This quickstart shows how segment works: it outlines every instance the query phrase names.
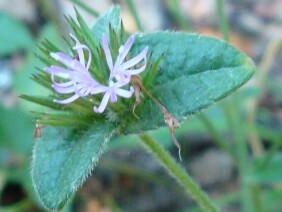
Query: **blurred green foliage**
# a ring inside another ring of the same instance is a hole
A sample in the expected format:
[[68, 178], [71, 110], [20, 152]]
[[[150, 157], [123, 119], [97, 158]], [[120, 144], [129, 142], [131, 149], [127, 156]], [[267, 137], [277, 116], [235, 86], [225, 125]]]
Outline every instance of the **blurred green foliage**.
[[[19, 73], [15, 76], [14, 83], [14, 89], [17, 95], [26, 94], [33, 90], [34, 95], [38, 95], [47, 94], [47, 89], [41, 86], [31, 79], [32, 75], [36, 73], [38, 67], [42, 67], [43, 63], [37, 57], [40, 53], [38, 46], [39, 43], [49, 38], [55, 44], [60, 47], [64, 46], [63, 45], [63, 40], [57, 30], [57, 27], [52, 24], [47, 24], [43, 27], [39, 33], [38, 38], [35, 39], [30, 47], [30, 51], [28, 51], [25, 62], [23, 66], [19, 71]], [[27, 101], [20, 101], [19, 103], [21, 108], [28, 113], [32, 111], [40, 111], [44, 110], [40, 105], [34, 104]]]
[[31, 151], [33, 144], [33, 135], [34, 125], [32, 122], [30, 117], [23, 112], [17, 107], [9, 108], [5, 108], [0, 105], [0, 115], [1, 119], [0, 126], [0, 177], [0, 185], [4, 186], [0, 188], [0, 192], [6, 184], [9, 183], [17, 183], [22, 186], [27, 194], [29, 199], [39, 204], [35, 195], [33, 187], [31, 182], [30, 169], [30, 161]]
[[10, 55], [17, 52], [21, 50], [29, 50], [34, 43], [33, 38], [31, 34], [27, 28], [21, 23], [17, 20], [9, 15], [5, 13], [0, 13], [0, 27], [1, 31], [0, 36], [0, 57]]

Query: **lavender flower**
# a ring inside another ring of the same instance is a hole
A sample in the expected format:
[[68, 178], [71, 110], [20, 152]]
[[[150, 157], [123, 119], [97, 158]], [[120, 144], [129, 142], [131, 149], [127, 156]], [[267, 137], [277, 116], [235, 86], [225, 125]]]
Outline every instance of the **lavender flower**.
[[[57, 93], [64, 94], [69, 94], [74, 93], [74, 95], [64, 100], [55, 100], [53, 101], [62, 104], [67, 104], [72, 102], [81, 97], [87, 96], [87, 95], [96, 93], [95, 90], [103, 86], [95, 80], [88, 71], [91, 63], [91, 52], [89, 48], [85, 45], [81, 44], [72, 34], [71, 37], [76, 41], [76, 45], [72, 48], [76, 50], [78, 55], [79, 60], [71, 58], [63, 53], [59, 52], [55, 53], [51, 53], [50, 56], [67, 67], [68, 69], [57, 66], [52, 66], [44, 69], [51, 74], [51, 78], [53, 83], [52, 86]], [[88, 58], [87, 65], [85, 62], [84, 49], [88, 50]], [[55, 77], [63, 78], [65, 82], [56, 82]]]
[[[124, 61], [134, 42], [134, 36], [130, 36], [126, 43], [119, 48], [119, 53], [117, 58], [114, 64], [112, 58], [106, 34], [104, 33], [102, 36], [102, 45], [106, 58], [108, 66], [110, 70], [110, 79], [108, 80], [113, 80], [114, 78], [118, 81], [130, 83], [131, 76], [139, 74], [145, 70], [146, 66], [147, 59], [146, 54], [147, 56], [148, 47], [146, 47], [135, 57], [127, 61]], [[144, 61], [142, 66], [141, 67], [136, 69], [134, 68], [137, 64], [141, 62], [142, 60]]]
[[134, 92], [134, 90], [132, 86], [131, 86], [129, 91], [120, 88], [128, 84], [127, 82], [115, 82], [111, 81], [110, 80], [108, 88], [107, 86], [101, 86], [99, 89], [99, 93], [105, 93], [99, 107], [94, 107], [94, 111], [97, 113], [102, 113], [105, 109], [109, 100], [112, 102], [112, 103], [117, 101], [117, 96], [120, 96], [124, 98], [130, 98]]
[[[76, 41], [76, 45], [72, 48], [77, 51], [78, 59], [74, 58], [74, 59], [60, 52], [50, 54], [52, 58], [63, 64], [67, 68], [63, 68], [58, 66], [53, 66], [45, 68], [45, 72], [46, 71], [51, 74], [51, 78], [53, 83], [52, 86], [57, 93], [64, 94], [72, 94], [74, 95], [64, 100], [55, 100], [53, 101], [62, 104], [68, 104], [72, 102], [81, 97], [98, 94], [100, 93], [104, 93], [102, 100], [99, 107], [94, 107], [94, 111], [97, 113], [103, 113], [109, 101], [113, 102], [117, 102], [117, 96], [120, 96], [124, 98], [130, 98], [134, 92], [132, 85], [129, 91], [121, 88], [129, 84], [129, 80], [122, 80], [114, 82], [112, 78], [110, 77], [108, 86], [102, 85], [95, 80], [88, 71], [90, 66], [92, 57], [90, 49], [86, 45], [82, 44], [72, 35], [70, 36]], [[87, 64], [85, 59], [84, 50], [88, 51], [88, 59]], [[58, 77], [65, 82], [56, 82], [54, 77]], [[126, 79], [130, 79], [129, 75], [126, 75]], [[120, 55], [117, 57], [121, 57]]]

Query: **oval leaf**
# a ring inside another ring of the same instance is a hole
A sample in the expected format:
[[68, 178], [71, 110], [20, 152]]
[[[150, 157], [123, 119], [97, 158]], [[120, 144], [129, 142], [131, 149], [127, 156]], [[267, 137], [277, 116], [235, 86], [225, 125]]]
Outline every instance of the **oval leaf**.
[[61, 209], [66, 203], [71, 196], [82, 184], [90, 173], [94, 166], [97, 162], [113, 132], [115, 127], [110, 124], [105, 125], [96, 123], [89, 130], [82, 133], [65, 127], [58, 128], [48, 127], [44, 128], [42, 136], [36, 143], [33, 151], [32, 172], [33, 183], [36, 191], [43, 204], [48, 208], [53, 209]]
[[[250, 79], [255, 70], [254, 64], [250, 58], [230, 45], [222, 41], [212, 38], [195, 34], [180, 33], [174, 32], [158, 32], [150, 34], [141, 34], [136, 37], [133, 51], [135, 55], [147, 46], [152, 52], [152, 60], [155, 61], [163, 54], [164, 54], [160, 63], [160, 70], [152, 83], [151, 94], [163, 104], [170, 113], [180, 121], [184, 120], [188, 115], [193, 114], [209, 106], [215, 102], [225, 97], [233, 92]], [[165, 125], [161, 111], [151, 99], [144, 95], [142, 102], [136, 109], [136, 114], [141, 118], [137, 119], [131, 114], [124, 120], [122, 132], [126, 134], [135, 133], [146, 130], [150, 130]]]

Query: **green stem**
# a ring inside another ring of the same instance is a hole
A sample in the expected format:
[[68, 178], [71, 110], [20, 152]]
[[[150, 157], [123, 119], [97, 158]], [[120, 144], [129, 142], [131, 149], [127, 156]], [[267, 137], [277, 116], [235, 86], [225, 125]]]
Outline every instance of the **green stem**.
[[218, 211], [218, 209], [217, 208], [204, 191], [202, 191], [198, 185], [188, 176], [181, 166], [178, 165], [174, 159], [170, 156], [168, 152], [163, 149], [158, 143], [147, 134], [146, 133], [142, 133], [139, 137], [143, 143], [147, 148], [156, 158], [160, 163], [176, 180], [185, 190], [188, 194], [192, 196], [199, 206], [206, 211]]
[[70, 0], [70, 1], [87, 12], [91, 15], [95, 16], [93, 17], [98, 17], [99, 15], [99, 13], [88, 6], [84, 3], [79, 0]]
[[217, 12], [218, 17], [221, 31], [224, 39], [227, 42], [229, 42], [229, 28], [228, 24], [224, 11], [224, 0], [216, 0], [216, 4]]
[[262, 141], [258, 134], [258, 130], [255, 127], [259, 103], [266, 89], [265, 86], [265, 79], [267, 79], [267, 75], [269, 71], [274, 59], [280, 48], [281, 44], [281, 40], [277, 38], [274, 38], [269, 44], [264, 54], [260, 64], [259, 65], [259, 71], [256, 76], [257, 78], [256, 83], [256, 87], [261, 91], [259, 96], [253, 97], [255, 98], [250, 99], [249, 103], [248, 120], [249, 126], [253, 128], [255, 130], [251, 130], [249, 134], [249, 140], [250, 146], [255, 156], [261, 156], [264, 151]]
[[262, 194], [261, 190], [262, 190], [259, 185], [254, 185], [256, 184], [252, 185], [251, 186], [251, 190], [254, 204], [254, 211], [258, 212], [262, 212], [265, 211], [262, 203], [262, 197], [261, 192]]
[[142, 32], [144, 30], [143, 28], [140, 20], [135, 7], [132, 1], [133, 0], [126, 0], [129, 10], [131, 13], [133, 17], [136, 24], [138, 30]]

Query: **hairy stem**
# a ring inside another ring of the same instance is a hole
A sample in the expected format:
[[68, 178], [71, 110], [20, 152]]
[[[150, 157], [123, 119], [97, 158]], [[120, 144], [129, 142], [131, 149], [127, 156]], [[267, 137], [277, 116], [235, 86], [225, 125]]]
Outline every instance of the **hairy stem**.
[[142, 133], [139, 137], [145, 146], [149, 151], [149, 152], [153, 154], [158, 161], [170, 174], [185, 190], [198, 204], [200, 207], [206, 211], [218, 211], [217, 207], [215, 205], [210, 199], [205, 192], [201, 190], [199, 186], [190, 178], [181, 166], [176, 163], [174, 159], [170, 156], [168, 152], [163, 149], [158, 143], [147, 134], [146, 133]]

